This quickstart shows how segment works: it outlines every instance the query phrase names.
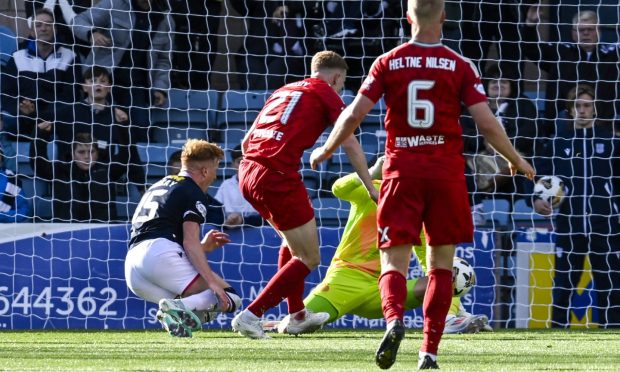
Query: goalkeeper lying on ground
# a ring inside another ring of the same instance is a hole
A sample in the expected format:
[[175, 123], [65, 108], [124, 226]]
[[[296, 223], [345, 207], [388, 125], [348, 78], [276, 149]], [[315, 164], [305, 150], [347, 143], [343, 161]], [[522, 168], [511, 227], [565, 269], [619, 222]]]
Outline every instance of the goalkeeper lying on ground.
[[[381, 300], [377, 283], [381, 271], [379, 253], [377, 246], [376, 204], [371, 199], [356, 174], [350, 174], [337, 180], [332, 187], [333, 195], [352, 204], [342, 239], [335, 253], [324, 279], [304, 300], [306, 308], [314, 312], [326, 312], [330, 314], [329, 323], [346, 314], [352, 314], [371, 319], [383, 318]], [[454, 297], [446, 323], [445, 333], [473, 333], [484, 330], [492, 330], [485, 315], [471, 315], [462, 308], [459, 297]], [[422, 303], [428, 277], [407, 280], [407, 298], [405, 304], [407, 310], [417, 308]], [[370, 170], [371, 174], [375, 180], [375, 188], [380, 189], [381, 168], [383, 161], [382, 156]], [[426, 250], [424, 237], [422, 233], [422, 247], [415, 247], [416, 255], [424, 258]], [[285, 333], [288, 322], [288, 315], [277, 326], [279, 333]], [[265, 329], [274, 327], [273, 322], [264, 324]], [[420, 260], [425, 269], [425, 259]]]

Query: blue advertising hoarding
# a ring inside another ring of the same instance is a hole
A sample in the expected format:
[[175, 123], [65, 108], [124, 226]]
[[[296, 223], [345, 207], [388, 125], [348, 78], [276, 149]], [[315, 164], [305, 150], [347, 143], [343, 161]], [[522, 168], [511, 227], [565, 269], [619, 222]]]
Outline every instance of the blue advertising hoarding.
[[[0, 228], [0, 329], [137, 329], [160, 328], [155, 319], [156, 305], [141, 300], [127, 289], [124, 278], [124, 260], [127, 250], [129, 225], [47, 224], [17, 224]], [[225, 247], [211, 254], [209, 258], [213, 270], [221, 274], [240, 294], [246, 307], [276, 271], [280, 239], [271, 227], [229, 230], [232, 242]], [[474, 244], [457, 246], [457, 255], [466, 259], [474, 266], [478, 280], [475, 288], [463, 298], [463, 303], [469, 311], [485, 314], [492, 319], [495, 296], [494, 257], [494, 234], [490, 231], [476, 231]], [[319, 228], [322, 260], [320, 268], [306, 278], [306, 293], [322, 280], [339, 240], [342, 228]], [[340, 328], [384, 328], [383, 320], [373, 320], [352, 316], [348, 316], [329, 326]], [[421, 309], [407, 313], [407, 324], [412, 327], [422, 327]], [[266, 319], [279, 319], [287, 313], [286, 302], [266, 313]], [[229, 328], [231, 317], [222, 315], [205, 327], [210, 328]], [[421, 270], [412, 266], [411, 275], [419, 275]]]

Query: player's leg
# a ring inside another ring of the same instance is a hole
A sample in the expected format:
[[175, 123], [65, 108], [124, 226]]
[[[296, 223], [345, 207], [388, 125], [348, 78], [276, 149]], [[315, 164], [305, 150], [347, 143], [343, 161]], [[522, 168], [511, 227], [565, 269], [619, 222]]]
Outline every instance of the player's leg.
[[218, 298], [210, 288], [208, 284], [204, 278], [196, 273], [195, 280], [182, 292], [180, 301], [183, 303], [184, 307], [194, 312], [200, 318], [202, 323], [207, 323], [215, 319], [219, 313], [233, 313], [241, 308], [242, 301], [235, 289], [217, 274], [213, 273], [216, 282], [223, 288], [229, 300], [229, 304], [226, 305], [226, 308], [220, 303]]
[[411, 245], [420, 244], [419, 238], [421, 230], [424, 201], [419, 180], [405, 179], [389, 179], [382, 182], [377, 212], [378, 232], [377, 238], [379, 243], [381, 264], [381, 275], [379, 279], [379, 288], [381, 295], [383, 313], [387, 323], [385, 334], [376, 352], [375, 357], [376, 364], [383, 369], [390, 368], [395, 361], [399, 346], [405, 334], [405, 329], [403, 321], [404, 305], [407, 296], [406, 277], [412, 252]]
[[553, 299], [552, 310], [552, 327], [564, 328], [570, 326], [570, 298], [573, 291], [582, 275], [584, 261], [589, 246], [586, 239], [580, 239], [571, 235], [558, 234], [555, 248], [556, 252], [555, 257], [555, 273], [552, 292]]
[[[488, 316], [481, 314], [474, 315], [467, 312], [462, 306], [460, 297], [453, 297], [446, 319], [446, 324], [444, 330], [444, 334], [469, 333], [475, 333], [479, 331], [487, 331], [491, 332], [493, 330], [488, 323]], [[423, 244], [414, 246], [414, 251], [425, 274], [427, 272], [426, 257], [427, 247], [424, 234], [421, 234], [420, 238]]]
[[620, 247], [620, 245], [611, 245], [615, 242], [617, 244], [619, 239], [609, 235], [593, 235], [590, 238], [590, 249], [589, 258], [591, 265], [591, 270], [597, 295], [597, 309], [599, 316], [598, 321], [601, 327], [608, 328], [616, 328], [620, 327], [620, 290], [618, 290], [620, 275], [619, 276], [620, 264], [620, 259], [614, 250], [614, 247]]
[[383, 314], [387, 324], [384, 336], [376, 353], [376, 363], [380, 368], [385, 369], [390, 368], [396, 360], [396, 356], [401, 342], [405, 334], [405, 329], [403, 321], [404, 315], [404, 306], [407, 295], [407, 288], [406, 273], [408, 269], [412, 250], [410, 244], [406, 244], [382, 249], [380, 253], [382, 269], [382, 273], [379, 279], [379, 288], [381, 295], [381, 301]]
[[[367, 300], [355, 308], [347, 312], [348, 313], [371, 319], [378, 319], [383, 317], [381, 298], [376, 281], [373, 283], [369, 284], [365, 297]], [[407, 290], [407, 294], [404, 306], [405, 310], [411, 310], [419, 307], [422, 303], [427, 283], [427, 277], [420, 277], [422, 278], [411, 279], [406, 281]]]
[[427, 251], [428, 283], [423, 305], [424, 320], [423, 339], [419, 355], [419, 368], [426, 368], [435, 366], [440, 342], [444, 330], [446, 317], [452, 301], [453, 289], [452, 281], [454, 256], [456, 243], [473, 241], [473, 224], [469, 206], [466, 184], [464, 180], [459, 181], [435, 183], [426, 181], [421, 187], [425, 189], [423, 197], [425, 201], [424, 225], [429, 247]]
[[[265, 338], [259, 319], [265, 311], [275, 306], [284, 298], [297, 294], [303, 299], [297, 290], [304, 282], [307, 275], [318, 265], [320, 258], [318, 250], [318, 236], [313, 216], [309, 221], [298, 227], [281, 232], [288, 243], [294, 256], [274, 275], [252, 303], [233, 320], [234, 329], [249, 337], [256, 338]], [[323, 313], [316, 314], [302, 310], [291, 314], [291, 320], [288, 327], [288, 333], [295, 334], [310, 332], [320, 328], [329, 317], [329, 314]]]
[[[304, 309], [303, 297], [304, 287], [304, 283], [300, 282], [297, 286], [291, 289], [291, 294], [287, 297], [288, 311], [290, 313], [295, 313], [300, 311]], [[291, 260], [293, 256], [286, 239], [282, 237], [283, 240], [280, 248], [278, 260], [278, 270], [280, 270]]]
[[[152, 252], [151, 247], [155, 241], [144, 241], [131, 249], [128, 253], [125, 262], [125, 272], [126, 282], [130, 290], [138, 296], [150, 302], [158, 303], [161, 299], [174, 297], [177, 294], [154, 283], [148, 278], [143, 275], [144, 269], [152, 259], [148, 256]], [[157, 315], [157, 319], [165, 330], [169, 332], [172, 336], [181, 337], [192, 337], [192, 327], [188, 326], [177, 318], [158, 309]]]

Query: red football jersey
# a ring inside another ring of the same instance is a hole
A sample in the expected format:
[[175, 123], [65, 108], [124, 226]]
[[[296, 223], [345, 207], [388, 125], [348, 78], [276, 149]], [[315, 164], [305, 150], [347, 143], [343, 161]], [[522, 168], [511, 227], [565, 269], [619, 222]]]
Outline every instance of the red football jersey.
[[291, 171], [295, 172], [299, 169], [300, 161], [305, 150], [313, 146], [318, 138], [325, 129], [334, 123], [345, 106], [341, 97], [323, 80], [316, 78], [308, 78], [304, 80], [286, 85], [277, 90], [269, 97], [254, 123], [254, 127], [244, 158], [256, 161], [270, 168], [286, 172]]
[[417, 177], [439, 179], [464, 179], [464, 167], [462, 129], [459, 121], [463, 102], [467, 107], [487, 100], [477, 69], [470, 61], [442, 44], [424, 44], [411, 41], [392, 50], [377, 58], [359, 91], [376, 103], [383, 95], [387, 107], [385, 126], [387, 132], [386, 155], [383, 178], [408, 177]]

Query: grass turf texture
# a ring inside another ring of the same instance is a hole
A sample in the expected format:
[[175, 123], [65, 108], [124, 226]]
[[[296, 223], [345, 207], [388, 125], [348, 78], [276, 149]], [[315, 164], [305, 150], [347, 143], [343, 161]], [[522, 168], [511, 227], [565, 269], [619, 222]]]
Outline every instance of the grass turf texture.
[[[361, 370], [379, 371], [374, 362], [374, 353], [383, 333], [376, 331], [342, 331], [329, 330], [298, 337], [273, 334], [273, 340], [249, 340], [231, 332], [196, 332], [193, 339], [173, 338], [163, 331], [104, 331], [98, 332], [76, 331], [1, 331], [0, 336], [0, 370], [178, 370], [275, 371], [306, 370], [310, 371]], [[620, 331], [578, 330], [564, 331], [544, 330], [540, 331], [502, 331], [469, 335], [444, 335], [439, 362], [441, 369], [462, 371], [519, 370], [618, 370], [620, 366]], [[401, 345], [398, 358], [391, 371], [414, 370], [417, 365], [417, 350], [421, 341], [421, 331], [409, 330]]]

